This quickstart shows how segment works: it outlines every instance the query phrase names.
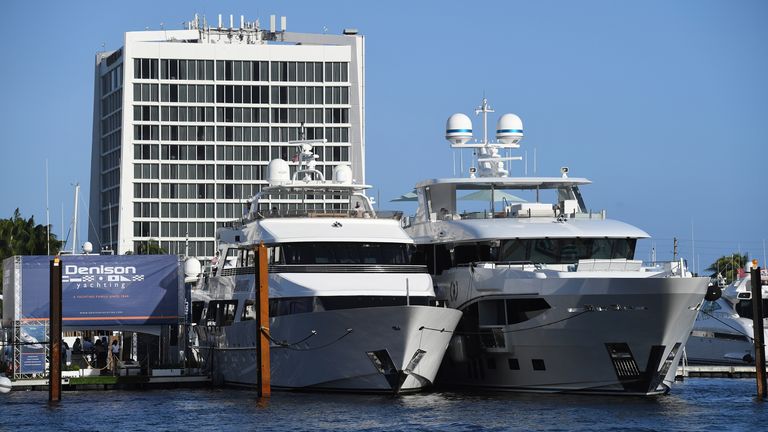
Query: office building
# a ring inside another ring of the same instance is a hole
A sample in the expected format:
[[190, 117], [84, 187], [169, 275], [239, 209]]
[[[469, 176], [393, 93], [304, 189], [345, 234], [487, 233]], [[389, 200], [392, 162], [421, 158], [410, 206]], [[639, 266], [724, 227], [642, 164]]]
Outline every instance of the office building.
[[298, 151], [288, 142], [303, 137], [327, 140], [314, 146], [319, 158], [317, 168], [330, 179], [334, 167], [344, 162], [352, 167], [354, 180], [364, 183], [365, 136], [364, 131], [365, 110], [364, 39], [354, 30], [344, 30], [342, 35], [287, 33], [283, 16], [278, 29], [273, 16], [268, 29], [240, 17], [239, 27], [230, 15], [228, 27], [219, 16], [216, 24], [197, 17], [182, 30], [125, 32], [124, 47], [96, 55], [91, 171], [89, 240], [98, 248], [112, 250], [119, 254], [140, 253], [155, 243], [169, 253], [209, 259], [214, 252], [215, 229], [242, 216], [246, 202], [266, 184], [268, 162], [278, 157], [292, 162]]

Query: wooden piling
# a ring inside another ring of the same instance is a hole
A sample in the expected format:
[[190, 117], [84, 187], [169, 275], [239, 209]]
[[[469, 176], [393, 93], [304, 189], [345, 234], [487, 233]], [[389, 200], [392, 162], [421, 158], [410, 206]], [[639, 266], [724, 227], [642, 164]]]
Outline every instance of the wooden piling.
[[751, 270], [751, 292], [753, 319], [755, 354], [757, 389], [757, 397], [761, 399], [765, 399], [767, 395], [766, 380], [766, 366], [764, 332], [763, 317], [763, 308], [761, 278], [761, 269], [755, 265]]
[[60, 258], [57, 255], [50, 263], [50, 298], [49, 321], [49, 340], [50, 350], [49, 373], [49, 402], [57, 402], [61, 400], [61, 364], [62, 354], [61, 350], [62, 330], [62, 267]]
[[258, 380], [257, 378], [258, 394], [261, 397], [270, 397], [271, 393], [271, 387], [270, 378], [271, 374], [270, 361], [270, 344], [267, 336], [269, 333], [269, 313], [268, 296], [269, 292], [268, 281], [268, 260], [267, 249], [263, 242], [257, 247], [256, 274], [256, 297], [255, 301], [257, 317], [257, 329], [258, 333], [257, 342], [257, 360]]

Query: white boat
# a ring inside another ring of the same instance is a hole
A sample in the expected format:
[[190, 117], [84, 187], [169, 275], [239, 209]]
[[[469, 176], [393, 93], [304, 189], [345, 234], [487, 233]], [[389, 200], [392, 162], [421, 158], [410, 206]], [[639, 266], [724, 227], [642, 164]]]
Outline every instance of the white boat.
[[584, 178], [570, 178], [568, 168], [562, 168], [560, 177], [509, 177], [503, 162], [522, 158], [502, 155], [502, 150], [518, 148], [523, 135], [522, 121], [512, 113], [499, 118], [496, 143], [487, 139], [487, 113], [492, 112], [485, 99], [477, 112], [483, 114], [484, 141], [472, 143], [472, 122], [465, 114], [455, 114], [448, 119], [446, 137], [454, 148], [474, 150], [478, 164], [469, 169], [469, 178], [447, 178], [423, 180], [415, 186], [420, 207], [411, 221], [406, 222], [406, 231], [412, 236], [435, 281], [437, 296], [464, 313], [438, 376], [439, 384], [514, 391], [596, 393], [643, 395], [666, 393], [673, 381], [677, 365], [707, 288], [708, 279], [691, 277], [683, 260], [649, 266], [634, 258], [636, 242], [649, 234], [624, 222], [607, 219], [605, 211], [589, 211], [579, 188], [591, 182]]
[[[729, 365], [743, 365], [754, 364], [755, 358], [754, 336], [750, 268], [746, 273], [722, 289], [722, 296], [711, 301], [704, 301], [685, 349], [688, 362], [692, 364]], [[764, 269], [761, 274], [761, 287], [763, 299], [764, 327], [768, 324], [766, 317], [768, 313], [768, 273]], [[768, 332], [763, 333], [768, 338]]]
[[336, 168], [333, 180], [328, 181], [315, 169], [311, 143], [302, 140], [301, 166], [289, 179], [289, 162], [274, 159], [269, 166], [270, 185], [254, 197], [248, 215], [241, 224], [217, 230], [219, 261], [192, 292], [193, 309], [198, 311], [195, 328], [202, 359], [212, 368], [214, 379], [225, 384], [251, 386], [256, 382], [256, 344], [254, 247], [264, 242], [269, 254], [269, 335], [271, 342], [271, 385], [277, 389], [289, 389], [395, 393], [418, 391], [432, 384], [462, 312], [436, 305], [432, 281], [425, 265], [412, 265], [413, 240], [402, 230], [399, 220], [378, 216], [363, 191], [369, 187], [351, 182], [351, 169], [347, 166]]

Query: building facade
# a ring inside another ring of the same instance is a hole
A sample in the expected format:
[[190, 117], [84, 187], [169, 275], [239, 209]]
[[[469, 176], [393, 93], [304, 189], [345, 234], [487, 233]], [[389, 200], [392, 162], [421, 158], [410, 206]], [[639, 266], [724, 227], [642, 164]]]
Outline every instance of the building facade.
[[207, 258], [213, 256], [215, 229], [241, 217], [249, 199], [266, 185], [268, 162], [276, 158], [287, 159], [295, 170], [297, 149], [288, 142], [303, 138], [327, 140], [313, 149], [320, 157], [316, 167], [330, 179], [335, 165], [350, 164], [355, 180], [364, 184], [365, 122], [364, 38], [352, 30], [340, 35], [292, 33], [275, 28], [261, 29], [258, 23], [245, 23], [241, 17], [240, 28], [228, 27], [212, 27], [196, 19], [183, 30], [127, 32], [122, 49], [97, 54], [95, 69], [93, 136], [91, 168], [89, 240], [99, 249], [110, 249], [119, 254], [140, 253], [154, 243], [169, 253]]

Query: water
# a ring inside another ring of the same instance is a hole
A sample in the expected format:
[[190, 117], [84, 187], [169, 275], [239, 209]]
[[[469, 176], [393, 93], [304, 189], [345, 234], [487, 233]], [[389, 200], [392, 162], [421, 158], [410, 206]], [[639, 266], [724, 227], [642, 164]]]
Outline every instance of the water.
[[671, 395], [653, 398], [485, 393], [432, 392], [398, 397], [371, 395], [294, 393], [275, 393], [267, 404], [258, 406], [255, 392], [230, 389], [192, 389], [133, 391], [92, 391], [64, 392], [60, 404], [48, 405], [48, 392], [15, 392], [0, 396], [2, 412], [0, 430], [68, 431], [81, 430], [140, 431], [213, 430], [236, 431], [243, 430], [296, 431], [308, 430], [371, 431], [479, 431], [530, 430], [561, 431], [587, 430], [692, 431], [726, 431], [761, 430], [768, 422], [768, 403], [755, 400], [756, 381], [747, 379], [689, 379], [675, 385]]

